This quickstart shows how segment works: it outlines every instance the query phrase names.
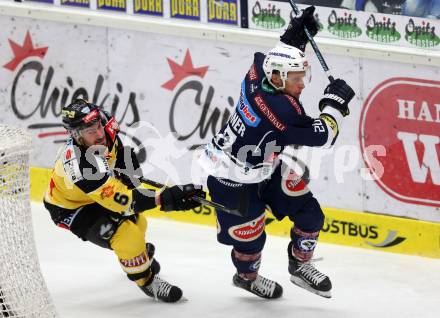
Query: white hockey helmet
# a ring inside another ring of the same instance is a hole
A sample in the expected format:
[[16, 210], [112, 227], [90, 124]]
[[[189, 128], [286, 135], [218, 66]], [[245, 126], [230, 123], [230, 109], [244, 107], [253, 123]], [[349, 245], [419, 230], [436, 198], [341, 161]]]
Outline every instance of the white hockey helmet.
[[[263, 63], [263, 69], [267, 78], [269, 82], [275, 89], [279, 90], [283, 90], [285, 87], [285, 81], [287, 80], [289, 72], [305, 72], [306, 80], [307, 82], [310, 81], [310, 67], [307, 59], [302, 51], [292, 46], [284, 44], [279, 44], [267, 53]], [[282, 87], [276, 87], [272, 81], [272, 75], [274, 70], [278, 71], [282, 80]]]

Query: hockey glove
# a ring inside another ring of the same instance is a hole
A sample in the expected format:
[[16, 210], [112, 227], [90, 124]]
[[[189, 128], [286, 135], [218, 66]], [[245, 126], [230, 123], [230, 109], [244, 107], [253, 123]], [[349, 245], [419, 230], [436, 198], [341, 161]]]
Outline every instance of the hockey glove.
[[351, 87], [342, 79], [337, 79], [328, 85], [324, 91], [324, 95], [319, 104], [319, 109], [322, 113], [324, 107], [329, 106], [334, 108], [338, 110], [344, 117], [350, 114], [350, 110], [349, 112], [348, 104], [355, 95], [355, 93]]
[[199, 206], [201, 204], [191, 199], [193, 196], [206, 197], [206, 193], [203, 191], [201, 186], [190, 184], [178, 186], [176, 185], [165, 189], [161, 192], [159, 198], [160, 206], [161, 211], [176, 211], [189, 210]]
[[306, 45], [309, 41], [304, 29], [305, 26], [312, 36], [314, 36], [317, 34], [319, 27], [317, 22], [314, 16], [315, 6], [310, 6], [303, 10], [302, 16], [292, 18], [284, 34], [280, 36], [280, 41], [288, 45], [296, 47], [304, 52]]

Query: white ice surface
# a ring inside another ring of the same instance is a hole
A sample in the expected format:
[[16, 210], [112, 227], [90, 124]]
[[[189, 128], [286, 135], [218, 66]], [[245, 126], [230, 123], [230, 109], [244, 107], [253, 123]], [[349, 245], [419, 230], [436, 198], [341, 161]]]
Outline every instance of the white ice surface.
[[182, 288], [187, 301], [174, 304], [159, 303], [144, 295], [123, 273], [113, 253], [80, 240], [66, 230], [54, 226], [43, 206], [39, 204], [32, 204], [34, 230], [42, 271], [60, 316], [64, 318], [165, 317], [201, 317], [205, 318], [218, 317], [260, 318], [271, 317], [362, 318], [403, 317], [440, 317], [440, 260], [357, 249], [322, 243], [318, 245], [315, 255], [324, 259], [315, 265], [332, 279], [333, 287], [333, 298], [326, 299], [301, 289], [289, 281], [286, 250], [288, 239], [270, 236], [266, 242], [260, 273], [279, 282], [285, 288], [282, 299], [271, 301], [265, 300], [232, 286], [231, 280], [234, 270], [230, 260], [230, 248], [216, 243], [216, 228], [150, 218], [147, 239], [156, 245], [156, 256], [162, 265], [161, 276]]

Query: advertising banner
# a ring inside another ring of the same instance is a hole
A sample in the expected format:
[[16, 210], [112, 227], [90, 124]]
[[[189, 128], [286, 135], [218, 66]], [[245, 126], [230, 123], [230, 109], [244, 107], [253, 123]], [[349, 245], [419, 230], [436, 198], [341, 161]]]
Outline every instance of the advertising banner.
[[170, 0], [170, 17], [173, 18], [192, 20], [200, 21], [201, 17], [200, 0]]
[[25, 0], [31, 2], [36, 2], [45, 3], [54, 4], [54, 0]]
[[127, 1], [125, 0], [97, 0], [97, 9], [102, 10], [107, 10], [125, 12], [127, 11]]
[[207, 16], [207, 22], [226, 24], [233, 25], [238, 25], [240, 18], [239, 16], [237, 0], [224, 0], [220, 1], [216, 0], [208, 0], [207, 11], [208, 11]]
[[[320, 25], [320, 29], [317, 36], [331, 38], [335, 38], [347, 40], [353, 40], [378, 44], [385, 44], [406, 47], [422, 48], [432, 50], [440, 50], [440, 19], [434, 19], [358, 11], [339, 8], [321, 7], [316, 7], [315, 15]], [[249, 0], [248, 8], [249, 20], [249, 28], [262, 29], [275, 31], [280, 33], [286, 28], [293, 14], [290, 4], [286, 2], [259, 0]], [[304, 5], [298, 5], [300, 9], [307, 7]]]
[[[0, 55], [0, 91], [1, 123], [26, 127], [33, 136], [34, 150], [31, 165], [51, 168], [58, 149], [68, 137], [60, 122], [61, 108], [76, 98], [84, 98], [101, 105], [119, 121], [124, 142], [134, 146], [146, 177], [161, 182], [180, 184], [193, 181], [201, 170], [194, 161], [194, 149], [208, 142], [229, 118], [237, 104], [242, 79], [252, 63], [254, 51], [266, 52], [269, 48], [190, 38], [82, 25], [74, 25], [20, 18], [16, 18], [12, 26], [9, 18], [0, 16]], [[350, 105], [350, 116], [344, 118], [335, 147], [328, 149], [303, 147], [288, 154], [300, 163], [310, 179], [309, 186], [322, 205], [359, 211], [366, 211], [440, 222], [439, 203], [440, 184], [439, 173], [439, 142], [440, 105], [438, 67], [388, 62], [327, 54], [326, 59], [335, 75], [347, 81], [357, 93]], [[315, 57], [311, 55], [308, 59], [312, 65], [312, 82], [307, 84], [301, 96], [301, 100], [308, 115], [315, 117], [319, 116], [318, 103], [328, 82]], [[75, 38], [75, 44], [66, 43], [65, 38]]]
[[[440, 19], [440, 2], [436, 0], [390, 0], [386, 1], [380, 0], [296, 0], [295, 3], [300, 4], [338, 8], [379, 13], [398, 15], [403, 15], [415, 17], [424, 17], [434, 19]], [[288, 2], [288, 0], [274, 0], [277, 1]]]
[[60, 0], [61, 7], [62, 6], [66, 6], [81, 7], [90, 8], [91, 1], [89, 0]]
[[133, 12], [136, 14], [143, 14], [157, 16], [163, 16], [164, 14], [164, 5], [163, 0], [156, 0], [152, 1], [148, 0], [134, 0], [133, 3], [134, 7], [133, 8]]
[[414, 67], [397, 63], [378, 63], [372, 60], [364, 60], [364, 66], [373, 76], [364, 77], [364, 98], [361, 113], [359, 119], [359, 143], [362, 150], [372, 144], [380, 144], [384, 147], [379, 155], [363, 157], [366, 166], [371, 166], [372, 162], [380, 163], [381, 169], [373, 170], [372, 178], [375, 183], [365, 182], [365, 192], [369, 196], [364, 201], [364, 209], [370, 211], [393, 211], [398, 215], [402, 215], [402, 209], [413, 211], [407, 215], [417, 219], [438, 220], [440, 201], [440, 167], [439, 163], [440, 145], [440, 86], [438, 74], [438, 68], [418, 65]]

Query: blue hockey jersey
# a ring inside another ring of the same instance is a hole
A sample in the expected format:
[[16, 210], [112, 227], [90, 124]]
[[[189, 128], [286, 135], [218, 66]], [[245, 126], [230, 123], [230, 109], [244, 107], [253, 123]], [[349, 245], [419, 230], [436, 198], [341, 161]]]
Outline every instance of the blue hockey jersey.
[[270, 176], [277, 156], [289, 145], [328, 147], [333, 144], [338, 134], [337, 114], [334, 109], [325, 108], [320, 117], [315, 119], [307, 116], [301, 103], [294, 97], [275, 90], [269, 83], [266, 78], [262, 67], [265, 56], [263, 53], [255, 53], [253, 63], [241, 84], [240, 96], [234, 113], [232, 113], [226, 125], [213, 137], [211, 142], [205, 147], [201, 153], [199, 162], [208, 173], [217, 177], [226, 178], [237, 182], [246, 183], [260, 182]]

